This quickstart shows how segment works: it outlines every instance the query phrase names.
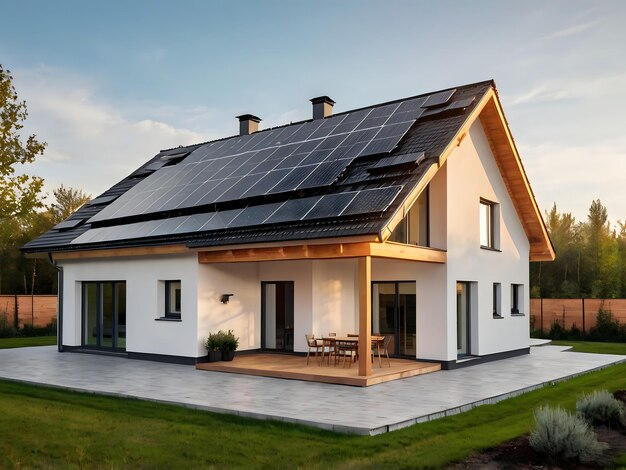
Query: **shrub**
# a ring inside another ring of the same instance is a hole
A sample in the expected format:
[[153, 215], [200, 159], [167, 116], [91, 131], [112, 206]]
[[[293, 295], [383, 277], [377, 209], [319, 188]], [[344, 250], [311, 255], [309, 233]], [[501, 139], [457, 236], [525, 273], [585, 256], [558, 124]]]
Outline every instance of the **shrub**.
[[553, 408], [546, 406], [535, 411], [535, 427], [529, 438], [529, 443], [535, 451], [547, 454], [551, 461], [555, 462], [559, 459], [577, 459], [583, 462], [591, 462], [599, 458], [608, 445], [597, 441], [596, 435], [585, 421], [559, 407]]
[[233, 332], [231, 331], [233, 330], [228, 330], [228, 332], [224, 334], [224, 340], [222, 348], [223, 351], [236, 351], [238, 347], [239, 343], [239, 338], [235, 337]]
[[30, 324], [25, 324], [18, 332], [19, 336], [30, 337], [40, 336], [55, 335], [57, 334], [57, 328], [56, 319], [55, 319], [44, 327], [33, 326]]
[[615, 319], [611, 311], [609, 310], [605, 310], [603, 305], [601, 305], [598, 312], [595, 326], [590, 329], [589, 338], [592, 341], [604, 341], [609, 342], [613, 341], [616, 342], [620, 340], [620, 329], [621, 331], [619, 320]]
[[576, 405], [577, 415], [594, 425], [606, 425], [610, 427], [619, 427], [626, 424], [625, 406], [606, 390], [594, 391], [590, 394], [585, 394], [577, 401]]
[[205, 346], [208, 351], [221, 351], [223, 347], [224, 343], [224, 332], [220, 330], [218, 333], [209, 333], [208, 337], [205, 343]]
[[568, 333], [566, 329], [559, 323], [558, 322], [554, 322], [551, 327], [550, 331], [548, 335], [550, 339], [557, 340], [566, 340], [568, 337]]
[[17, 330], [8, 320], [7, 316], [0, 312], [0, 338], [4, 338], [13, 337], [17, 336]]
[[583, 335], [581, 330], [578, 328], [576, 324], [573, 324], [568, 334], [567, 335], [569, 340], [579, 340], [583, 339]]

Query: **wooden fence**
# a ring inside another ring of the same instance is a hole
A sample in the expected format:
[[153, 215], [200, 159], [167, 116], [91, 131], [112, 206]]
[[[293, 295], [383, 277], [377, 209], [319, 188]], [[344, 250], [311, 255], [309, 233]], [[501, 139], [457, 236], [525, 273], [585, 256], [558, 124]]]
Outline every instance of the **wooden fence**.
[[596, 323], [596, 319], [600, 306], [612, 313], [614, 318], [619, 320], [622, 323], [626, 323], [626, 299], [539, 299], [531, 298], [530, 303], [531, 325], [537, 330], [548, 332], [553, 324], [558, 322], [562, 326], [569, 330], [574, 325], [586, 334]]
[[56, 318], [57, 312], [57, 295], [37, 295], [33, 296], [25, 295], [0, 295], [0, 316], [5, 316], [8, 324], [13, 326], [16, 318], [20, 328], [26, 324], [38, 327], [44, 327], [52, 322]]

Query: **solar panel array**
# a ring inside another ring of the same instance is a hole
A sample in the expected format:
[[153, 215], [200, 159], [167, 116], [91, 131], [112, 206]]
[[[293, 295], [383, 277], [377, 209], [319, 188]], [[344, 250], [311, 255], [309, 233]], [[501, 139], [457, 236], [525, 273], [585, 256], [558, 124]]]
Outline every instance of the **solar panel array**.
[[428, 98], [421, 97], [343, 114], [209, 143], [198, 147], [181, 162], [174, 165], [164, 165], [90, 220], [93, 222], [206, 205], [227, 201], [317, 187], [325, 187], [333, 183], [356, 157], [391, 152], [413, 124], [425, 110], [423, 107]]
[[380, 212], [386, 210], [401, 190], [402, 186], [391, 187], [354, 191], [288, 200], [283, 202], [247, 207], [243, 209], [236, 209], [184, 216], [90, 229], [71, 242], [73, 244], [82, 244], [171, 235], [180, 235], [232, 228], [301, 221]]

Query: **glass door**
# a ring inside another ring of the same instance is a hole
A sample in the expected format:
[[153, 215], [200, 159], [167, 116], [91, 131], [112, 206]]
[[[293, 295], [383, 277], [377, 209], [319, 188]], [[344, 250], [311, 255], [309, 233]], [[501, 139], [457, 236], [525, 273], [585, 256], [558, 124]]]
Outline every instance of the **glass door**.
[[457, 355], [462, 356], [469, 355], [470, 349], [470, 339], [469, 335], [470, 329], [470, 298], [469, 283], [465, 282], [457, 282], [456, 292], [457, 302]]
[[292, 352], [294, 345], [294, 281], [277, 281], [275, 282], [262, 282], [262, 298], [261, 302], [262, 306], [261, 317], [262, 332], [261, 345], [263, 349], [267, 349]]
[[416, 282], [373, 282], [372, 289], [372, 332], [392, 337], [389, 347], [389, 352], [395, 355], [416, 357]]
[[126, 282], [83, 282], [83, 338], [82, 342], [83, 346], [91, 347], [100, 349], [125, 350], [126, 346]]

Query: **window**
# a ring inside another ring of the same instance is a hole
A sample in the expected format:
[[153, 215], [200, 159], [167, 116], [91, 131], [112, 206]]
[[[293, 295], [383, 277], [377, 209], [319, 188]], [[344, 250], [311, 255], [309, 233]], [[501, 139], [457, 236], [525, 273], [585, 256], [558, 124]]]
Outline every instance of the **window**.
[[502, 318], [501, 309], [501, 283], [493, 283], [493, 295], [492, 293], [493, 301], [493, 318]]
[[493, 249], [498, 249], [498, 233], [497, 219], [498, 221], [497, 212], [498, 204], [481, 199], [480, 202], [480, 244], [482, 248]]
[[523, 315], [522, 307], [523, 303], [523, 284], [511, 284], [511, 315]]
[[165, 281], [165, 318], [171, 318], [180, 319], [181, 315], [181, 281]]
[[429, 246], [429, 188], [427, 187], [420, 195], [407, 214], [403, 219], [395, 228], [388, 240], [394, 242], [422, 246]]

